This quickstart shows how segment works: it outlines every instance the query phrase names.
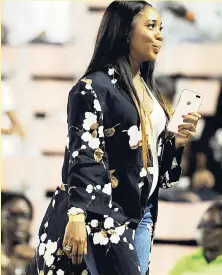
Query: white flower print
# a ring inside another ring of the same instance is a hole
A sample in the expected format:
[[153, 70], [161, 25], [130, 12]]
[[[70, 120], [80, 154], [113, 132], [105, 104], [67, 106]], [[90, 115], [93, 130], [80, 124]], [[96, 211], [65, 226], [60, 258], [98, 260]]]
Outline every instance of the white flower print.
[[114, 68], [109, 68], [108, 73], [110, 76], [114, 74], [115, 71]]
[[112, 236], [111, 234], [110, 240], [111, 242], [117, 244], [120, 240], [120, 239], [119, 235], [115, 234], [113, 234]]
[[90, 112], [86, 112], [85, 114], [85, 118], [83, 122], [83, 128], [88, 131], [89, 129], [90, 131], [91, 126], [96, 123], [97, 123], [97, 116], [94, 114]]
[[173, 169], [178, 166], [178, 163], [175, 156], [174, 159], [173, 158], [171, 169]]
[[75, 151], [72, 153], [72, 157], [75, 158], [79, 155], [79, 151]]
[[104, 137], [104, 126], [99, 126], [98, 130], [99, 136], [100, 138]]
[[154, 167], [148, 167], [147, 169], [150, 174], [154, 174], [155, 170]]
[[123, 239], [124, 242], [127, 242], [127, 238], [125, 236]]
[[53, 271], [51, 270], [49, 270], [47, 274], [48, 275], [53, 275]]
[[53, 199], [52, 204], [53, 209], [55, 206], [55, 199]]
[[109, 240], [107, 237], [103, 236], [101, 232], [96, 232], [93, 237], [93, 242], [96, 246], [96, 244], [104, 245], [108, 244]]
[[45, 252], [45, 245], [46, 247], [45, 243], [41, 243], [39, 247], [38, 252], [40, 256], [43, 256]]
[[92, 86], [91, 85], [87, 83], [85, 87], [87, 90], [91, 90], [92, 88]]
[[95, 98], [94, 103], [94, 107], [96, 111], [101, 112], [102, 111], [101, 106], [97, 98], [96, 100]]
[[158, 148], [158, 153], [157, 151], [158, 157], [160, 157], [162, 151], [162, 147], [160, 145]]
[[169, 174], [168, 170], [165, 174], [166, 180], [169, 181], [169, 177], [170, 179]]
[[36, 242], [36, 243], [37, 248], [40, 244], [40, 239], [38, 238]]
[[87, 93], [85, 91], [81, 91], [81, 94], [84, 95]]
[[44, 225], [45, 229], [46, 228], [48, 227], [48, 223], [47, 221]]
[[101, 190], [101, 186], [100, 185], [96, 185], [96, 190]]
[[143, 167], [140, 173], [140, 177], [142, 178], [147, 176], [147, 172], [145, 168]]
[[56, 251], [57, 247], [57, 242], [53, 242], [50, 240], [49, 239], [46, 245], [46, 253], [52, 254]]
[[45, 233], [41, 235], [40, 239], [43, 243], [44, 242], [47, 236], [47, 234]]
[[83, 275], [88, 275], [88, 271], [86, 270], [82, 270], [84, 271], [80, 274]]
[[55, 197], [58, 193], [58, 190], [55, 191]]
[[81, 139], [85, 142], [89, 142], [93, 137], [92, 136], [89, 132], [86, 132], [82, 134]]
[[112, 202], [110, 200], [108, 207], [109, 205], [109, 208], [112, 208]]
[[115, 230], [116, 234], [120, 236], [124, 234], [122, 233], [124, 233], [126, 228], [125, 225], [121, 225], [123, 226], [116, 227]]
[[88, 186], [87, 184], [86, 190], [88, 193], [92, 193], [94, 189], [93, 185], [89, 184]]
[[87, 148], [85, 147], [87, 146], [83, 145], [82, 144], [81, 149], [85, 150]]
[[46, 266], [50, 267], [53, 263], [55, 258], [55, 257], [50, 254], [46, 253], [44, 256], [44, 258]]
[[97, 227], [99, 223], [97, 219], [96, 221], [95, 219], [91, 221], [91, 225], [94, 229], [95, 228]]
[[55, 273], [58, 275], [64, 275], [64, 271], [60, 269]]
[[112, 84], [116, 84], [117, 80], [118, 79], [112, 79], [111, 82]]
[[94, 138], [90, 139], [88, 144], [90, 148], [95, 149], [99, 148], [100, 142], [99, 138]]
[[129, 143], [131, 148], [138, 145], [141, 140], [142, 140], [142, 136], [141, 131], [140, 132], [138, 128], [135, 124], [134, 126], [131, 126], [127, 132], [130, 138]]
[[138, 185], [139, 188], [142, 188], [144, 186], [144, 182], [140, 182]]
[[134, 250], [134, 248], [132, 244], [129, 244], [129, 248], [130, 250]]
[[95, 200], [96, 196], [94, 195], [90, 198], [93, 200]]
[[102, 188], [102, 192], [108, 195], [111, 195], [112, 191], [111, 183], [107, 183], [109, 184], [105, 184], [103, 190]]
[[91, 232], [90, 226], [88, 225], [86, 225], [86, 229], [89, 236]]
[[108, 217], [107, 219], [106, 217], [104, 224], [104, 228], [109, 229], [112, 227], [114, 227], [114, 219], [110, 217]]
[[114, 208], [114, 212], [117, 212], [119, 209], [118, 208]]

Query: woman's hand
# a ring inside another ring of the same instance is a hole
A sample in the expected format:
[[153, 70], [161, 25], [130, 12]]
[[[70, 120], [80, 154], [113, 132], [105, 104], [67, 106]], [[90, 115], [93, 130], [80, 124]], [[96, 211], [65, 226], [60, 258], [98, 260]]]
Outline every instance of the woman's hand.
[[195, 136], [196, 132], [196, 127], [198, 122], [201, 117], [202, 116], [198, 113], [189, 113], [188, 115], [184, 115], [183, 118], [184, 118], [183, 121], [187, 123], [185, 124], [179, 125], [178, 130], [178, 134], [176, 134], [176, 147], [177, 149], [183, 146], [187, 143]]
[[79, 264], [82, 262], [83, 254], [87, 254], [87, 235], [86, 231], [85, 218], [84, 214], [80, 214], [76, 216], [76, 221], [74, 218], [70, 221], [68, 222], [66, 228], [63, 243], [63, 249], [65, 253], [66, 253], [68, 257], [72, 258], [72, 263], [74, 264], [78, 263]]

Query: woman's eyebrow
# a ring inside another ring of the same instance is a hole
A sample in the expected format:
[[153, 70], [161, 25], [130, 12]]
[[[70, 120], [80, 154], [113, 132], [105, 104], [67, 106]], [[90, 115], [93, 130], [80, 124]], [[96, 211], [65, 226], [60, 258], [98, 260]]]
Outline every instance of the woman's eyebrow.
[[[158, 20], [152, 19], [147, 20], [145, 23], [151, 23], [149, 22], [156, 23], [157, 23]], [[160, 25], [161, 27], [163, 23], [161, 21]]]

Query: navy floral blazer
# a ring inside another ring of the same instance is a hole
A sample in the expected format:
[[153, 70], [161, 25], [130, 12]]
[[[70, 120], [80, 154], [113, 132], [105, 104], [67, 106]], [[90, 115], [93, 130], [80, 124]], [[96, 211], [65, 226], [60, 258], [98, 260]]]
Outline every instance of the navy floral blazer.
[[175, 150], [175, 137], [169, 134], [166, 129], [161, 134], [158, 139], [158, 154], [160, 171], [158, 184], [152, 196], [148, 199], [153, 179], [151, 172], [152, 162], [147, 170], [143, 167], [141, 139], [140, 121], [136, 107], [124, 89], [118, 74], [114, 68], [110, 67], [103, 71], [93, 72], [83, 79], [79, 80], [69, 93], [67, 112], [68, 112], [68, 139], [62, 172], [63, 184], [68, 189], [68, 209], [83, 209], [87, 214], [94, 213], [109, 216], [119, 223], [129, 222], [132, 227], [136, 228], [143, 216], [148, 203], [152, 203], [153, 207], [151, 209], [154, 224], [157, 218], [158, 194], [159, 187], [170, 188], [178, 181], [181, 175], [181, 160], [183, 149]]

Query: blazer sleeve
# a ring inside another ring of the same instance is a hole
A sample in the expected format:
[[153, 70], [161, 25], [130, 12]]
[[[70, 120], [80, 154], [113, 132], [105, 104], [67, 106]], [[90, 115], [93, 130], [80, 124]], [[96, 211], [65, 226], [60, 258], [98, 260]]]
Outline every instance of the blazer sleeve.
[[168, 138], [164, 141], [162, 151], [161, 161], [160, 168], [160, 187], [165, 188], [170, 188], [179, 181], [180, 178], [182, 173], [181, 163], [184, 147], [182, 147], [178, 149], [176, 149], [175, 142], [175, 135], [173, 138], [169, 139]]
[[67, 111], [68, 115], [68, 138], [67, 147], [69, 154], [67, 178], [69, 199], [68, 202], [69, 211], [78, 210], [89, 211], [101, 214], [109, 214], [112, 206], [111, 201], [111, 184], [108, 163], [108, 159], [105, 150], [105, 145], [103, 123], [103, 114], [100, 103], [98, 99], [97, 92], [91, 87], [91, 80], [80, 80], [72, 89], [69, 94]]

